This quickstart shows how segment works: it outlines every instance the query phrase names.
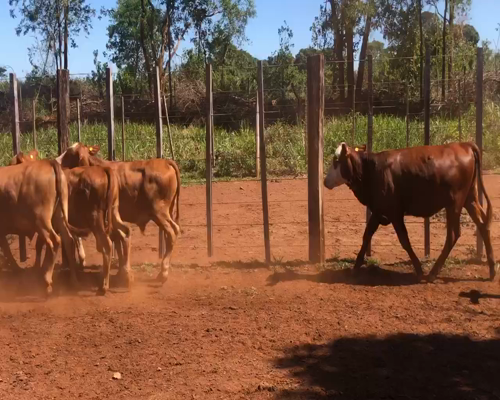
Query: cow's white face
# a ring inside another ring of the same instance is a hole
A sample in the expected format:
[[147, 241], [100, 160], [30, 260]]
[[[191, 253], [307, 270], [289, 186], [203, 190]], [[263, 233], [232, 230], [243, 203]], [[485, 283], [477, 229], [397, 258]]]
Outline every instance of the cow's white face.
[[324, 184], [328, 189], [332, 189], [346, 183], [346, 180], [342, 177], [341, 173], [341, 169], [339, 159], [343, 151], [346, 152], [347, 146], [343, 141], [338, 147], [335, 152], [332, 163], [324, 180]]

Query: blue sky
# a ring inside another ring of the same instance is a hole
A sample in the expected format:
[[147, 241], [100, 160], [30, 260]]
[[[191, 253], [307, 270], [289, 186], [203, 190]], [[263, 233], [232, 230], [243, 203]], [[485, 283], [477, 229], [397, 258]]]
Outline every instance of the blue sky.
[[[256, 0], [257, 17], [249, 22], [247, 29], [248, 42], [243, 47], [257, 58], [265, 58], [278, 48], [279, 43], [277, 30], [285, 21], [292, 28], [294, 35], [293, 41], [296, 51], [311, 44], [311, 33], [309, 29], [324, 0]], [[0, 65], [8, 65], [21, 77], [31, 70], [28, 57], [27, 48], [35, 40], [31, 35], [18, 37], [15, 33], [15, 28], [19, 20], [10, 19], [8, 1], [4, 0], [0, 6], [0, 24], [2, 28], [2, 55], [0, 59]], [[94, 28], [88, 38], [82, 37], [78, 40], [79, 48], [70, 50], [70, 67], [71, 73], [89, 73], [93, 68], [93, 50], [97, 49], [102, 53], [105, 49], [107, 40], [106, 29], [108, 22], [104, 19], [100, 20], [96, 18], [93, 24]], [[491, 41], [493, 49], [498, 39], [498, 33], [495, 29], [500, 21], [500, 0], [473, 0], [473, 4], [469, 17], [469, 22], [476, 27], [482, 40], [487, 39]], [[89, 0], [97, 11], [103, 6], [110, 8], [114, 6], [116, 0]], [[381, 35], [376, 32], [371, 35], [371, 40], [376, 39], [381, 40]], [[189, 45], [189, 41], [182, 45], [181, 50]]]

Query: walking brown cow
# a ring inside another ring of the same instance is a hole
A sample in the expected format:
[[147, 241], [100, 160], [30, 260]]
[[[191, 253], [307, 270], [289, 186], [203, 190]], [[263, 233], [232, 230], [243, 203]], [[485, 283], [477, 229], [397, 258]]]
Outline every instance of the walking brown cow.
[[[490, 236], [490, 226], [493, 214], [491, 202], [484, 188], [481, 167], [481, 154], [475, 143], [457, 143], [435, 146], [425, 146], [374, 153], [369, 153], [348, 147], [346, 143], [341, 143], [336, 150], [333, 162], [324, 181], [324, 185], [329, 189], [345, 184], [352, 190], [357, 199], [371, 210], [372, 214], [367, 224], [363, 237], [363, 243], [353, 268], [357, 269], [362, 265], [367, 247], [373, 235], [380, 225], [392, 224], [402, 246], [407, 251], [420, 281], [423, 275], [421, 264], [411, 247], [403, 216], [429, 217], [446, 208], [447, 226], [447, 234], [444, 247], [428, 276], [429, 281], [435, 280], [460, 235], [460, 214], [464, 206], [478, 228], [484, 241], [491, 280], [493, 280], [497, 271]], [[486, 213], [478, 202], [478, 183], [483, 190], [487, 204]]]
[[[179, 213], [180, 175], [178, 167], [174, 161], [163, 159], [153, 159], [140, 161], [120, 162], [106, 161], [96, 156], [99, 150], [99, 146], [87, 146], [77, 142], [57, 158], [64, 168], [73, 168], [79, 166], [95, 165], [110, 167], [117, 174], [119, 189], [119, 213], [124, 221], [136, 224], [143, 231], [150, 220], [154, 221], [163, 231], [166, 244], [166, 250], [163, 256], [161, 270], [157, 277], [163, 284], [168, 278], [170, 260], [174, 245], [180, 233], [179, 220]], [[123, 264], [123, 256], [120, 241], [113, 237], [120, 262], [120, 271], [124, 272], [126, 278], [131, 280], [132, 276], [129, 267]], [[175, 219], [172, 217], [175, 211]]]

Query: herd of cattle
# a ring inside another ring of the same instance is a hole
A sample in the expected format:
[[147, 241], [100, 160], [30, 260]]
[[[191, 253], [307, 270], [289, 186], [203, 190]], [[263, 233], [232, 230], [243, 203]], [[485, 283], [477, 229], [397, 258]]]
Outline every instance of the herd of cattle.
[[[176, 240], [180, 233], [179, 216], [180, 173], [175, 161], [162, 159], [126, 162], [110, 162], [97, 157], [98, 146], [86, 146], [77, 142], [55, 160], [37, 160], [36, 150], [25, 155], [21, 153], [12, 159], [10, 166], [0, 169], [0, 246], [12, 269], [19, 268], [11, 252], [6, 238], [8, 234], [22, 235], [32, 238], [37, 233], [35, 268], [40, 266], [48, 295], [52, 292], [52, 278], [56, 255], [61, 243], [69, 264], [72, 283], [77, 286], [77, 266], [75, 250], [77, 250], [80, 266], [84, 265], [85, 255], [81, 239], [91, 233], [95, 236], [98, 251], [103, 254], [103, 278], [97, 293], [104, 294], [109, 287], [112, 242], [119, 258], [119, 276], [130, 284], [133, 278], [130, 266], [130, 229], [123, 221], [135, 224], [143, 231], [149, 221], [153, 221], [163, 230], [166, 246], [158, 279], [163, 282], [167, 280], [171, 254]], [[45, 255], [41, 266], [41, 252], [45, 244]]]
[[[143, 231], [149, 221], [153, 221], [162, 229], [166, 244], [158, 280], [164, 283], [167, 279], [172, 251], [180, 232], [179, 219], [179, 197], [181, 184], [179, 168], [174, 161], [163, 159], [123, 162], [106, 161], [96, 156], [100, 147], [76, 143], [54, 160], [38, 160], [36, 151], [15, 156], [9, 166], [0, 169], [0, 247], [10, 267], [15, 270], [20, 268], [11, 253], [6, 235], [13, 234], [32, 238], [37, 234], [35, 267], [42, 271], [47, 294], [52, 293], [52, 278], [56, 255], [61, 244], [69, 265], [72, 283], [78, 285], [77, 268], [85, 265], [85, 255], [81, 238], [92, 233], [96, 240], [97, 250], [103, 254], [103, 272], [98, 294], [104, 294], [109, 287], [112, 242], [115, 246], [119, 262], [119, 276], [129, 285], [133, 280], [130, 264], [130, 228], [126, 223], [136, 224]], [[478, 228], [484, 241], [491, 280], [497, 272], [490, 236], [490, 227], [493, 213], [490, 200], [484, 189], [481, 168], [481, 152], [474, 143], [455, 143], [438, 146], [424, 146], [376, 153], [366, 152], [365, 146], [353, 148], [342, 142], [336, 151], [324, 182], [329, 189], [346, 184], [361, 203], [372, 211], [363, 236], [363, 243], [354, 266], [355, 271], [363, 265], [365, 253], [372, 237], [380, 225], [392, 224], [402, 246], [407, 252], [414, 266], [418, 280], [423, 277], [422, 266], [411, 246], [404, 222], [404, 216], [430, 217], [445, 208], [447, 219], [447, 234], [444, 247], [427, 278], [431, 282], [437, 277], [446, 259], [460, 236], [460, 212], [464, 206]], [[485, 195], [487, 208], [485, 212], [478, 201], [478, 184]], [[45, 252], [42, 264], [41, 257], [44, 244]]]

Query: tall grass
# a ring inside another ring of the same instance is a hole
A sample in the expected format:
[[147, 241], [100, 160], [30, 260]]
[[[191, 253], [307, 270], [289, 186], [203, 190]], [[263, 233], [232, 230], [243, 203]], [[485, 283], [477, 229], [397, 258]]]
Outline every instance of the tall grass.
[[[232, 131], [215, 128], [215, 156], [214, 177], [219, 178], [239, 178], [255, 176], [255, 131], [251, 128], [243, 124], [239, 129]], [[305, 132], [305, 125], [289, 125], [278, 121], [266, 128], [266, 147], [268, 172], [270, 176], [298, 175], [306, 173], [306, 161], [304, 144]], [[205, 128], [198, 126], [181, 127], [173, 125], [171, 129], [173, 139], [175, 158], [180, 165], [184, 179], [203, 179], [205, 171]], [[350, 143], [360, 144], [366, 143], [367, 121], [366, 116], [356, 115], [354, 130], [352, 115], [327, 119], [324, 126], [325, 154], [325, 166], [330, 163], [332, 155], [341, 140]], [[407, 147], [407, 130], [404, 118], [384, 115], [375, 115], [374, 120], [373, 151]], [[131, 160], [152, 158], [156, 156], [155, 126], [147, 124], [130, 123], [125, 125], [126, 149], [126, 159]], [[500, 168], [500, 137], [498, 133], [500, 126], [500, 106], [490, 103], [484, 107], [484, 169]], [[431, 119], [431, 144], [442, 144], [459, 140], [459, 120], [436, 116]], [[107, 157], [107, 129], [105, 124], [83, 124], [81, 129], [82, 141], [89, 145], [100, 145], [100, 157]], [[55, 127], [37, 130], [37, 144], [41, 158], [55, 157], [57, 153], [57, 129]], [[475, 139], [475, 109], [470, 109], [461, 119], [462, 141]], [[409, 146], [423, 145], [423, 121], [413, 120], [409, 124]], [[4, 165], [8, 163], [12, 153], [12, 145], [10, 133], [0, 134], [0, 162]], [[115, 142], [116, 159], [122, 159], [121, 136], [121, 124], [117, 123], [115, 127]], [[33, 149], [32, 135], [27, 133], [21, 136], [21, 148], [25, 151]], [[77, 142], [77, 124], [70, 124], [70, 142]], [[171, 157], [165, 128], [164, 131], [163, 149], [166, 156]]]

